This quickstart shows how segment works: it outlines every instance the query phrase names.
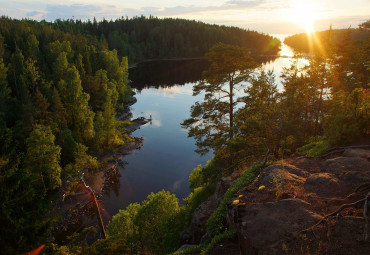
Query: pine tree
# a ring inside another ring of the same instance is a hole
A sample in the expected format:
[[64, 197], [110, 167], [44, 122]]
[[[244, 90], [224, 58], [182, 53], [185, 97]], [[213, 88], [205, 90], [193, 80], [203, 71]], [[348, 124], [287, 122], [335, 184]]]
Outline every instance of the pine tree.
[[214, 149], [223, 145], [230, 139], [234, 138], [234, 110], [238, 100], [237, 95], [235, 95], [236, 90], [243, 86], [248, 79], [255, 66], [255, 62], [248, 54], [248, 50], [243, 48], [219, 43], [214, 47], [205, 55], [210, 64], [209, 70], [204, 71], [202, 82], [193, 87], [193, 94], [197, 95], [205, 91], [204, 102], [193, 105], [191, 109], [191, 118], [184, 121], [181, 126], [189, 129], [189, 136], [195, 138], [198, 147], [197, 152], [201, 154], [206, 154], [210, 148]]
[[59, 187], [61, 184], [61, 168], [59, 164], [60, 158], [60, 147], [54, 144], [55, 138], [51, 131], [50, 127], [41, 125], [36, 125], [35, 128], [27, 139], [26, 142], [27, 151], [25, 159], [25, 164], [26, 168], [30, 175], [34, 176], [34, 178], [38, 180], [36, 186], [38, 186], [40, 191], [44, 193]]

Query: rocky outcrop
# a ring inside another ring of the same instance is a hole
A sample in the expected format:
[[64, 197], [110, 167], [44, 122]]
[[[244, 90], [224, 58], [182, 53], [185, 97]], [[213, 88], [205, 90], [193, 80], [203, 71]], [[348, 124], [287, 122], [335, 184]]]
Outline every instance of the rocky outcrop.
[[224, 195], [227, 190], [231, 185], [235, 179], [231, 177], [226, 177], [221, 179], [217, 185], [215, 193], [206, 201], [201, 204], [195, 211], [192, 218], [190, 226], [182, 233], [180, 238], [182, 243], [195, 244], [199, 244], [202, 240], [206, 238], [206, 224], [208, 219], [216, 209], [221, 201]]
[[[230, 201], [228, 205], [227, 218], [229, 226], [236, 228], [240, 254], [367, 254], [370, 250], [370, 242], [364, 240], [364, 218], [363, 213], [364, 203], [349, 207], [332, 216], [326, 217], [329, 213], [336, 211], [342, 204], [349, 204], [364, 198], [370, 190], [370, 185], [362, 185], [370, 182], [370, 172], [369, 151], [352, 149], [346, 151], [338, 157], [328, 159], [308, 158], [303, 157], [287, 160], [281, 163], [265, 168], [252, 184], [242, 189], [234, 196], [239, 202]], [[325, 220], [320, 221], [325, 216]]]

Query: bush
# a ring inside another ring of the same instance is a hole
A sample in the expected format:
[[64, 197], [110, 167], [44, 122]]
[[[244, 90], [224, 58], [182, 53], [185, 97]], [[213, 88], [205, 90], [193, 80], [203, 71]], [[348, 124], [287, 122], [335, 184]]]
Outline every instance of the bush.
[[137, 203], [129, 205], [126, 210], [122, 210], [113, 217], [107, 228], [109, 237], [120, 240], [128, 247], [135, 250], [135, 253], [163, 254], [175, 251], [179, 243], [179, 234], [184, 226], [185, 213], [184, 208], [180, 208], [178, 201], [175, 195], [165, 191], [161, 191], [156, 194], [152, 193], [143, 201], [141, 206]]
[[143, 246], [151, 252], [157, 254], [161, 254], [173, 251], [178, 247], [179, 238], [179, 234], [182, 229], [182, 224], [178, 222], [180, 213], [181, 213], [177, 198], [174, 194], [170, 194], [170, 192], [161, 191], [156, 194], [151, 193], [143, 203], [133, 223], [138, 227], [138, 239]]
[[124, 210], [120, 210], [117, 214], [113, 216], [112, 221], [108, 224], [107, 229], [108, 234], [110, 237], [122, 239], [130, 247], [135, 246], [135, 239], [138, 234], [138, 228], [134, 225], [134, 221], [140, 209], [140, 204], [136, 203], [132, 203]]
[[214, 193], [216, 187], [217, 186], [213, 184], [205, 187], [198, 187], [193, 190], [189, 195], [189, 196], [184, 199], [184, 201], [186, 204], [186, 222], [190, 224], [191, 218], [195, 210], [199, 205], [205, 201]]
[[200, 187], [203, 185], [203, 172], [202, 174], [203, 168], [201, 164], [199, 164], [196, 168], [195, 167], [189, 176], [189, 187], [191, 191], [195, 191], [193, 190]]
[[222, 166], [222, 160], [215, 156], [210, 160], [209, 160], [205, 166], [199, 165], [195, 168], [193, 170], [189, 177], [190, 186], [190, 190], [193, 191], [195, 188], [208, 186], [211, 185], [216, 184], [218, 180], [221, 175], [222, 171], [221, 172]]

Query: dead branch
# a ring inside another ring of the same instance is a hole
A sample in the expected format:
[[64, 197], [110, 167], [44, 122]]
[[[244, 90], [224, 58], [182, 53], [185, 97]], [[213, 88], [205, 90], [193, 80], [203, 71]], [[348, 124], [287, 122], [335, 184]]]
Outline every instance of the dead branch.
[[357, 194], [361, 189], [368, 190], [366, 189], [370, 188], [370, 182], [365, 182], [367, 183], [364, 183], [360, 185], [357, 187], [356, 188], [353, 193], [350, 194], [345, 198], [349, 199], [353, 197], [354, 196], [359, 195]]
[[360, 185], [355, 189], [355, 193], [356, 193], [362, 189], [362, 188], [366, 187], [366, 188], [370, 187], [370, 182], [366, 182], [368, 183], [364, 183]]
[[331, 213], [326, 215], [322, 218], [314, 225], [306, 229], [302, 230], [302, 232], [306, 232], [312, 230], [317, 226], [321, 224], [321, 223], [325, 221], [330, 217], [339, 214], [343, 209], [351, 207], [354, 207], [360, 204], [364, 203], [364, 209], [363, 214], [365, 219], [364, 236], [365, 241], [367, 240], [368, 236], [367, 231], [368, 233], [368, 219], [367, 215], [368, 209], [368, 201], [370, 197], [370, 191], [365, 197], [365, 198], [359, 200], [352, 203], [345, 204], [341, 205], [338, 209]]

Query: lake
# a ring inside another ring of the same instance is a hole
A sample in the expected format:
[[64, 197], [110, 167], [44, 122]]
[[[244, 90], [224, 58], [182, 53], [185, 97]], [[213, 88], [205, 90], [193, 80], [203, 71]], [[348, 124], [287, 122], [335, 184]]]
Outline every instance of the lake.
[[[201, 73], [209, 65], [203, 60], [188, 60], [184, 61], [154, 61], [138, 64], [135, 68], [131, 68], [129, 77], [131, 85], [136, 93], [137, 103], [130, 107], [134, 118], [141, 117], [152, 118], [152, 122], [148, 123], [133, 133], [133, 136], [145, 138], [142, 148], [124, 157], [124, 164], [118, 168], [121, 175], [112, 188], [103, 195], [104, 206], [110, 215], [116, 214], [120, 209], [124, 209], [130, 203], [143, 201], [151, 191], [155, 193], [163, 189], [175, 194], [181, 200], [190, 193], [188, 178], [192, 170], [199, 164], [204, 165], [212, 156], [211, 152], [201, 158], [195, 151], [195, 140], [187, 137], [187, 131], [181, 127], [180, 123], [190, 117], [190, 108], [195, 102], [203, 100], [203, 95], [192, 96], [192, 88], [201, 78]], [[288, 67], [293, 54], [288, 46], [283, 45], [280, 57], [265, 62], [263, 69], [274, 70], [280, 91], [282, 88], [280, 75], [284, 67]]]

